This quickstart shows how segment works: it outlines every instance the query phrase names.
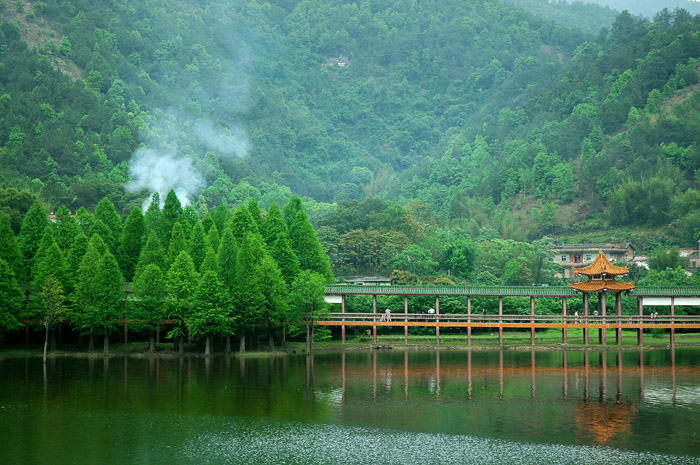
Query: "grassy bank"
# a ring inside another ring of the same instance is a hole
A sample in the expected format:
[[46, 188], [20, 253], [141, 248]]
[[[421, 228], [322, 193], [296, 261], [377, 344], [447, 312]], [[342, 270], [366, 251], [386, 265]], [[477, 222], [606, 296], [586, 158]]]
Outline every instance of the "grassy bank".
[[[561, 330], [551, 329], [536, 332], [535, 347], [540, 350], [586, 349], [593, 350], [626, 350], [638, 348], [636, 331], [622, 331], [622, 346], [616, 345], [615, 330], [607, 330], [606, 345], [599, 344], [598, 330], [590, 330], [589, 345], [584, 345], [582, 330], [569, 330], [567, 344], [562, 344]], [[366, 350], [375, 348], [414, 349], [422, 349], [431, 350], [437, 348], [435, 335], [410, 335], [406, 346], [402, 334], [378, 335], [377, 344], [373, 344], [372, 337], [364, 334], [349, 336], [345, 344], [338, 339], [314, 342], [314, 351]], [[472, 345], [468, 345], [466, 334], [443, 334], [440, 338], [440, 349], [499, 349], [498, 331], [472, 334]], [[156, 345], [156, 353], [149, 353], [148, 342], [110, 343], [109, 356], [160, 357], [179, 357], [179, 353], [173, 349], [172, 343], [161, 343]], [[252, 358], [257, 357], [280, 356], [292, 353], [303, 353], [305, 349], [305, 341], [289, 342], [273, 351], [263, 350], [250, 350], [243, 354], [233, 351], [232, 356]], [[503, 349], [532, 349], [529, 332], [511, 332], [505, 331]], [[0, 347], [0, 357], [16, 357], [41, 356], [44, 348], [40, 345]], [[70, 356], [105, 356], [100, 349], [90, 354], [85, 346], [75, 345], [62, 345], [58, 350], [48, 353], [51, 357]], [[665, 332], [644, 333], [644, 347], [651, 348], [669, 347], [670, 342], [669, 334]], [[700, 333], [676, 333], [676, 345], [700, 345]], [[189, 344], [185, 352], [185, 356], [203, 356], [204, 349], [197, 344]], [[224, 351], [216, 350], [214, 355], [222, 355]]]

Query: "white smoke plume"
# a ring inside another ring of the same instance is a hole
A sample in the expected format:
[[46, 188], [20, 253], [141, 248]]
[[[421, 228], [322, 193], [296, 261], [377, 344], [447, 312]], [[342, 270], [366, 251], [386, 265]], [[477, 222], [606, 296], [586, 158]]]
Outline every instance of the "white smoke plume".
[[190, 205], [192, 197], [204, 186], [204, 178], [194, 170], [193, 161], [190, 157], [178, 156], [172, 153], [145, 148], [140, 148], [134, 154], [130, 163], [130, 175], [132, 179], [126, 186], [127, 191], [137, 193], [147, 189], [151, 194], [141, 207], [145, 210], [150, 204], [153, 194], [158, 193], [163, 203], [170, 189], [174, 190], [179, 200], [183, 206]]
[[222, 155], [240, 157], [244, 157], [250, 151], [250, 140], [246, 130], [237, 124], [227, 128], [216, 128], [208, 118], [195, 122], [194, 129], [194, 133], [201, 143], [206, 146], [208, 150], [212, 150]]

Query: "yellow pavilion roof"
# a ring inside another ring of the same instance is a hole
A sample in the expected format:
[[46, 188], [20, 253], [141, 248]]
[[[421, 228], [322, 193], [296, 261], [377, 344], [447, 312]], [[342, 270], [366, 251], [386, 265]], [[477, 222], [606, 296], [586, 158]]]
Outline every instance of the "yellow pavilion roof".
[[599, 276], [604, 275], [617, 276], [629, 274], [629, 268], [620, 267], [612, 264], [602, 252], [599, 252], [592, 264], [586, 267], [577, 269], [574, 270], [574, 274], [589, 276]]
[[589, 280], [577, 283], [568, 283], [569, 286], [581, 292], [594, 292], [609, 291], [622, 292], [631, 290], [635, 288], [635, 283], [629, 283], [613, 280]]

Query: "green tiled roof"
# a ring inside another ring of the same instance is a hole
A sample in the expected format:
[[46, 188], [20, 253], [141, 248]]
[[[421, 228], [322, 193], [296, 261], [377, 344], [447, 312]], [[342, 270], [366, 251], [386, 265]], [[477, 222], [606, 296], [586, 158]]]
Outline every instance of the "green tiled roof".
[[574, 297], [579, 294], [567, 286], [477, 286], [433, 286], [427, 285], [385, 286], [337, 285], [327, 285], [326, 290], [326, 295], [388, 295], [421, 296], [425, 295], [432, 296], [436, 295], [445, 296], [515, 296], [556, 297]]
[[[326, 295], [389, 295], [412, 296], [473, 296], [496, 297], [500, 296], [507, 297], [576, 297], [582, 295], [568, 286], [448, 286], [415, 285], [393, 286], [378, 286], [344, 285], [326, 285]], [[638, 287], [629, 292], [629, 296], [638, 297], [683, 297], [700, 296], [700, 287], [694, 286], [686, 286], [684, 287]]]

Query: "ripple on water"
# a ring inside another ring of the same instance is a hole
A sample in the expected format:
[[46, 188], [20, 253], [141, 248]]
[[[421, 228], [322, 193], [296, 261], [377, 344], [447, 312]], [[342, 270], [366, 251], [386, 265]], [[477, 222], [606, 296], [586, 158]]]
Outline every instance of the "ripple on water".
[[387, 431], [354, 427], [260, 422], [244, 423], [230, 424], [230, 430], [219, 433], [202, 433], [183, 445], [183, 455], [193, 462], [204, 463], [291, 464], [331, 464], [342, 463], [365, 464], [466, 464], [470, 463], [487, 464], [579, 464], [584, 463], [607, 464], [700, 464], [700, 457], [674, 456], [620, 450], [603, 447], [530, 444], [465, 436]]

